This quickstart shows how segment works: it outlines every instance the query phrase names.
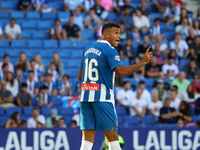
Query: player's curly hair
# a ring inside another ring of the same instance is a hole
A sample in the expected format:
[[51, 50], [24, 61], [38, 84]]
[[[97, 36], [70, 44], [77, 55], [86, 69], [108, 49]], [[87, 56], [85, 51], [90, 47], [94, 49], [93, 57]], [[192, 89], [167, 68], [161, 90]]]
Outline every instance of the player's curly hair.
[[117, 24], [113, 23], [107, 23], [103, 25], [102, 30], [102, 36], [105, 30], [113, 27], [119, 28], [121, 27]]

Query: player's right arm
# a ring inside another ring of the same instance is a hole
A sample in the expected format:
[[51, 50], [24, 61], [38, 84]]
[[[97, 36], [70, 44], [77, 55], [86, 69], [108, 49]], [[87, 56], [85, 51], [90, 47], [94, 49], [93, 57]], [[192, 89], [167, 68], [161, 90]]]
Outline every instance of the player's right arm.
[[118, 66], [115, 68], [114, 69], [115, 72], [121, 77], [127, 76], [132, 74], [143, 67], [145, 65], [149, 63], [149, 60], [150, 62], [153, 56], [151, 51], [150, 53], [149, 51], [150, 47], [148, 47], [148, 49], [146, 51], [143, 59], [142, 62], [139, 63], [134, 65], [126, 66], [121, 66], [123, 65]]
[[81, 83], [82, 73], [82, 69], [79, 69], [78, 78]]

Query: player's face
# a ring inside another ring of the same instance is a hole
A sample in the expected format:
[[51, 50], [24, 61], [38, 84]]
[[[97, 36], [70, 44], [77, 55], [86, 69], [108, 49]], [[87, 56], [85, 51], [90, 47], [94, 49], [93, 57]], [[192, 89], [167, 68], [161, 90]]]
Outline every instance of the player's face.
[[117, 47], [118, 47], [118, 46], [120, 39], [121, 35], [120, 37], [120, 29], [115, 27], [113, 27], [110, 31], [108, 37], [108, 42], [112, 45], [110, 46]]

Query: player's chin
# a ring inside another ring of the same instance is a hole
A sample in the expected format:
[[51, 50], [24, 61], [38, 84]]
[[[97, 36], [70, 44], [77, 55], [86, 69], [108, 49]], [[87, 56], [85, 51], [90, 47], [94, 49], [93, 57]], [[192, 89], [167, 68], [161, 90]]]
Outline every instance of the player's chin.
[[114, 45], [114, 47], [118, 47], [119, 43], [120, 42], [115, 42]]

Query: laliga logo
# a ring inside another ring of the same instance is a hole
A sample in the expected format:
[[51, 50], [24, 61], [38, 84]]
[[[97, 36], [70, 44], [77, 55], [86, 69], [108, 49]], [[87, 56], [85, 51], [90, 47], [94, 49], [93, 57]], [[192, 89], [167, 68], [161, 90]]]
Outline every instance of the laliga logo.
[[120, 57], [119, 56], [115, 56], [115, 60], [120, 61]]
[[[14, 131], [10, 131], [6, 140], [5, 146], [4, 147], [0, 147], [0, 150], [12, 150], [10, 149], [20, 150], [60, 150], [58, 149], [70, 150], [70, 149], [66, 132], [64, 131], [58, 131], [58, 133], [56, 135], [53, 131], [47, 130], [45, 131], [40, 132], [38, 131], [33, 131], [33, 136], [29, 136], [29, 134], [25, 131], [21, 131], [20, 134], [16, 134], [18, 133]], [[33, 144], [30, 144], [31, 143]]]

